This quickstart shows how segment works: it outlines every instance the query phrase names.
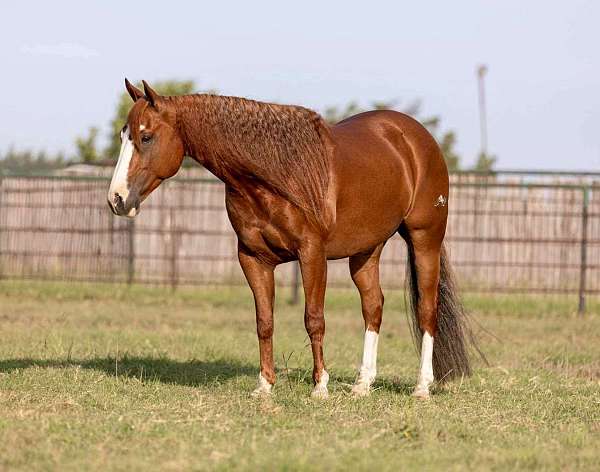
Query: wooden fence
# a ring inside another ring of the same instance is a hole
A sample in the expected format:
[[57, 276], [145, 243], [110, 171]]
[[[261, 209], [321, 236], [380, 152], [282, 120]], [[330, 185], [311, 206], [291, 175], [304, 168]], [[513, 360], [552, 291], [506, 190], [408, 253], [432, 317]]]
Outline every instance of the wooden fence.
[[[0, 176], [0, 278], [24, 278], [180, 285], [199, 284], [241, 284], [244, 280], [236, 258], [236, 238], [229, 224], [224, 206], [224, 186], [211, 178], [182, 178], [166, 182], [143, 204], [140, 216], [133, 221], [113, 216], [106, 203], [108, 180], [104, 177], [42, 177]], [[480, 291], [566, 293], [578, 294], [583, 305], [586, 294], [600, 294], [600, 189], [590, 180], [548, 181], [460, 175], [453, 175], [449, 202], [450, 215], [447, 237], [448, 250], [463, 290]], [[382, 257], [381, 274], [384, 287], [401, 288], [404, 282], [406, 252], [403, 240], [397, 235], [388, 242]], [[346, 261], [331, 261], [329, 271], [329, 284], [336, 286], [351, 286]], [[293, 264], [286, 264], [276, 271], [278, 283], [284, 285], [296, 284], [297, 274]]]

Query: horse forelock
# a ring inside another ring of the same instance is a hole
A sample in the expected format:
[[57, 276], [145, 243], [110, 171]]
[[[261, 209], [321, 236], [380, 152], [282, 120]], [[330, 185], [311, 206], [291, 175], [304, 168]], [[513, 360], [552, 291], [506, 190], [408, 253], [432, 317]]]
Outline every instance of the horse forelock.
[[144, 99], [139, 99], [134, 105], [131, 109], [128, 115], [127, 122], [128, 129], [132, 136], [133, 141], [138, 137], [143, 120], [142, 117], [150, 104]]

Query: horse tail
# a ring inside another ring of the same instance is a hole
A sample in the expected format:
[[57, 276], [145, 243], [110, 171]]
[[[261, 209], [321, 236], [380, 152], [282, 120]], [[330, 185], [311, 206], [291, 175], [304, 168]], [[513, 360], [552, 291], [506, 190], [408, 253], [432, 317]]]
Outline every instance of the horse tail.
[[[432, 361], [435, 381], [442, 382], [458, 377], [471, 375], [471, 365], [469, 353], [469, 347], [473, 348], [485, 359], [478, 345], [469, 323], [469, 319], [458, 296], [454, 277], [444, 246], [442, 246], [440, 254], [440, 271], [438, 291], [437, 329], [434, 337], [433, 356]], [[417, 284], [417, 269], [415, 263], [415, 256], [412, 244], [408, 243], [408, 249], [407, 282], [410, 299], [410, 305], [412, 316], [408, 315], [416, 347], [420, 347], [423, 334], [419, 321], [418, 308], [419, 296]]]

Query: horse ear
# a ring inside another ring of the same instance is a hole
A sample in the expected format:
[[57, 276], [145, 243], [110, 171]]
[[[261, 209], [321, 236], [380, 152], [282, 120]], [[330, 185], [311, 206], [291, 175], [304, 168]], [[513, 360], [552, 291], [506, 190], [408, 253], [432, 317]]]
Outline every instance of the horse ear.
[[125, 78], [125, 85], [128, 92], [134, 102], [138, 100], [140, 98], [144, 97], [144, 93], [129, 82], [127, 78]]
[[144, 92], [146, 97], [152, 106], [156, 106], [160, 98], [160, 95], [151, 88], [145, 80], [143, 80], [142, 83], [144, 88]]

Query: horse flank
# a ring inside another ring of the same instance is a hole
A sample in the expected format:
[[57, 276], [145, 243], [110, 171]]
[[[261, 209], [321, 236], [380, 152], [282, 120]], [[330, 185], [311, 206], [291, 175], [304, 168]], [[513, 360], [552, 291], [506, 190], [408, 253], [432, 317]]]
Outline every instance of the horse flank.
[[330, 162], [329, 131], [322, 117], [314, 111], [301, 107], [259, 102], [242, 98], [203, 94], [168, 98], [176, 108], [178, 122], [184, 138], [191, 150], [199, 151], [208, 168], [219, 176], [226, 175], [240, 178], [248, 175], [266, 184], [273, 190], [306, 212], [307, 217], [323, 229], [327, 227], [325, 202], [329, 184]]

